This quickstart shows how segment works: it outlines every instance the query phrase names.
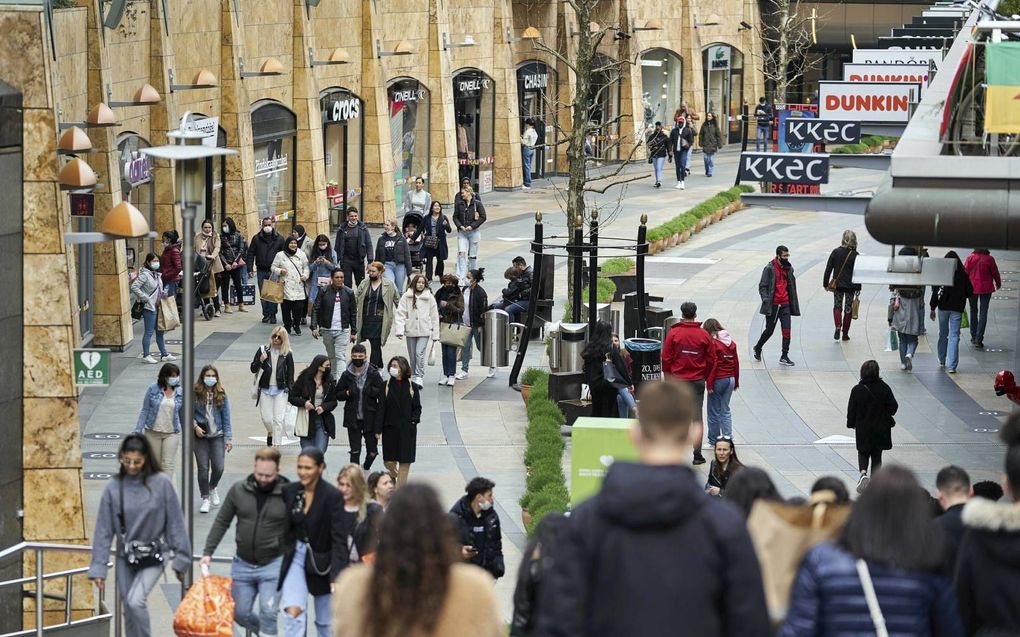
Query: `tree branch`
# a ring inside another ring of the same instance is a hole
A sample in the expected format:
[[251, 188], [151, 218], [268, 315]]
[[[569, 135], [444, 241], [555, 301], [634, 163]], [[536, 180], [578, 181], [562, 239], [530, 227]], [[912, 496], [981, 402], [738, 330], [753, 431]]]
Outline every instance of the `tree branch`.
[[[622, 185], [628, 183], [645, 179], [647, 179], [652, 175], [646, 174], [632, 176], [621, 180], [615, 181], [600, 188], [590, 187], [586, 185], [583, 192], [592, 193], [605, 194], [606, 191], [615, 186]], [[590, 182], [603, 179], [605, 177], [599, 177], [597, 178], [587, 180]]]

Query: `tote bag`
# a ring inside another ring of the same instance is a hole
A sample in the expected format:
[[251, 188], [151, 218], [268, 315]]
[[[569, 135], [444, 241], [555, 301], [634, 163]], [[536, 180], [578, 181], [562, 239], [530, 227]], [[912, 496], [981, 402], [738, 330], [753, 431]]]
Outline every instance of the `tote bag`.
[[163, 297], [160, 301], [157, 307], [157, 330], [164, 332], [170, 331], [181, 325], [180, 319], [175, 298], [171, 297]]
[[284, 284], [274, 277], [264, 280], [260, 292], [262, 301], [274, 303], [282, 303], [284, 299]]
[[463, 324], [456, 324], [440, 323], [440, 342], [444, 345], [459, 347], [463, 347], [470, 333], [471, 328]]

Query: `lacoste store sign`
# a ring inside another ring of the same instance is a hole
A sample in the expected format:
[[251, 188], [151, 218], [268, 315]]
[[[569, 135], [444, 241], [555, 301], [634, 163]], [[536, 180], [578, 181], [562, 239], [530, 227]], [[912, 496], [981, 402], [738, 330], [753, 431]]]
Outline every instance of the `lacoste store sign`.
[[79, 386], [108, 386], [110, 374], [110, 350], [90, 349], [74, 349], [73, 354], [75, 383]]

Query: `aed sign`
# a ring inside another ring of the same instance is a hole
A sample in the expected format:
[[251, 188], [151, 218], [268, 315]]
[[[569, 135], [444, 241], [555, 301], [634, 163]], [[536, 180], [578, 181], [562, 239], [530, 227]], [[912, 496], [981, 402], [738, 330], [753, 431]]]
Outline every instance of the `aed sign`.
[[928, 63], [911, 65], [903, 64], [871, 64], [849, 63], [844, 65], [843, 72], [843, 81], [854, 82], [886, 82], [920, 84], [920, 98], [929, 84], [929, 67]]
[[110, 349], [74, 349], [73, 354], [75, 384], [79, 386], [108, 386], [110, 374]]
[[786, 129], [785, 133], [787, 142], [796, 142], [802, 145], [825, 144], [851, 144], [860, 141], [861, 131], [860, 123], [855, 121], [843, 121], [790, 118], [785, 120]]
[[864, 82], [848, 82], [820, 81], [819, 86], [819, 119], [848, 120], [863, 122], [908, 122], [911, 112], [911, 104], [917, 102], [920, 89], [919, 84]]
[[739, 176], [740, 181], [775, 182], [782, 182], [794, 184], [828, 184], [829, 170], [829, 155], [808, 153], [771, 153], [745, 152], [740, 155]]
[[891, 64], [912, 65], [927, 65], [933, 61], [937, 69], [940, 65], [944, 56], [941, 50], [930, 49], [926, 50], [873, 49], [853, 49], [852, 54], [852, 64], [878, 64], [887, 65]]

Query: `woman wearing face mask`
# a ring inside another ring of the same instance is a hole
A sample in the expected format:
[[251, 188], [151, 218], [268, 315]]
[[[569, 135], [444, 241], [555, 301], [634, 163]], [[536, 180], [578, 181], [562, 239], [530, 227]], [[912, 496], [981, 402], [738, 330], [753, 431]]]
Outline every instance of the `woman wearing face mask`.
[[[464, 321], [465, 305], [462, 293], [458, 285], [457, 277], [452, 274], [447, 274], [442, 277], [442, 286], [435, 296], [439, 309], [440, 323], [451, 325], [462, 325]], [[438, 385], [455, 386], [455, 380], [457, 356], [458, 346], [454, 345], [442, 344], [441, 348], [443, 373]]]
[[174, 363], [166, 363], [161, 367], [156, 382], [149, 386], [143, 399], [143, 404], [133, 432], [144, 435], [153, 450], [153, 455], [169, 477], [173, 474], [180, 443], [181, 423], [181, 412], [183, 396], [180, 386], [181, 376], [180, 369]]
[[[479, 283], [484, 280], [484, 268], [469, 270], [466, 276], [466, 284], [462, 291], [464, 302], [463, 322], [472, 329], [467, 341], [461, 352], [461, 371], [456, 374], [455, 379], [460, 380], [468, 376], [470, 363], [472, 356], [472, 347], [476, 346], [481, 353], [483, 323], [482, 316], [489, 308], [487, 293]], [[496, 367], [489, 367], [487, 378], [494, 378], [496, 371]]]
[[246, 252], [245, 238], [236, 228], [235, 222], [230, 217], [226, 217], [221, 228], [219, 255], [223, 270], [220, 274], [218, 284], [221, 290], [222, 301], [225, 313], [231, 313], [230, 298], [230, 286], [232, 282], [235, 290], [238, 312], [247, 312], [243, 301], [242, 284], [247, 281], [246, 270], [246, 264], [243, 258]]
[[199, 489], [202, 500], [199, 513], [208, 513], [211, 506], [219, 506], [221, 501], [217, 491], [217, 487], [224, 470], [225, 453], [232, 449], [232, 433], [230, 407], [225, 391], [219, 380], [218, 370], [212, 365], [206, 365], [201, 371], [194, 388], [196, 396], [194, 408], [194, 452], [197, 468]]
[[159, 275], [160, 261], [155, 254], [150, 252], [145, 256], [145, 265], [139, 269], [137, 275], [131, 284], [130, 289], [133, 300], [143, 302], [144, 306], [142, 313], [144, 332], [142, 340], [142, 358], [145, 362], [153, 364], [159, 362], [150, 353], [150, 349], [152, 337], [155, 332], [157, 346], [163, 361], [172, 361], [177, 359], [166, 351], [164, 339], [164, 332], [157, 329], [157, 308], [160, 301], [164, 296], [164, 289]]
[[385, 264], [383, 276], [394, 283], [398, 295], [402, 294], [407, 276], [412, 270], [410, 251], [405, 238], [399, 231], [399, 227], [395, 219], [391, 219], [384, 222], [383, 231], [377, 242], [376, 251], [376, 257]]
[[721, 497], [732, 474], [744, 466], [737, 457], [734, 444], [731, 438], [721, 435], [714, 445], [714, 458], [711, 463], [708, 479], [705, 486], [705, 490], [709, 495]]
[[258, 348], [249, 370], [258, 377], [255, 383], [257, 389], [255, 397], [262, 421], [267, 433], [266, 446], [273, 446], [274, 440], [281, 446], [285, 439], [283, 428], [284, 419], [289, 392], [294, 383], [294, 361], [289, 346], [289, 339], [285, 330], [278, 325], [272, 331], [269, 345]]
[[425, 216], [430, 208], [432, 198], [429, 192], [424, 189], [424, 180], [421, 176], [415, 178], [414, 185], [414, 189], [407, 197], [404, 201], [403, 208], [403, 212], [405, 215], [412, 212], [416, 212], [420, 215]]
[[368, 476], [367, 483], [371, 500], [381, 506], [384, 511], [387, 508], [394, 491], [395, 484], [389, 473], [385, 471], [375, 471]]
[[214, 232], [212, 221], [206, 219], [201, 226], [201, 230], [195, 238], [195, 248], [198, 254], [205, 258], [210, 267], [210, 290], [203, 298], [213, 299], [216, 317], [221, 315], [217, 284], [219, 274], [225, 270], [220, 259], [221, 247], [221, 240], [220, 235]]
[[699, 140], [703, 152], [706, 177], [712, 177], [714, 168], [714, 154], [718, 151], [722, 144], [722, 136], [714, 113], [708, 112], [705, 117], [705, 121], [699, 133]]
[[711, 336], [714, 349], [716, 362], [706, 381], [706, 388], [708, 392], [707, 425], [707, 438], [710, 445], [714, 446], [715, 441], [721, 437], [732, 438], [732, 415], [730, 404], [731, 396], [739, 387], [739, 359], [737, 347], [729, 332], [724, 329], [718, 320], [711, 318], [704, 322], [703, 328]]
[[284, 326], [288, 334], [293, 330], [293, 335], [301, 335], [300, 322], [307, 312], [307, 303], [305, 293], [305, 283], [309, 278], [309, 269], [306, 254], [298, 248], [298, 239], [291, 237], [285, 241], [285, 250], [277, 254], [272, 263], [271, 269], [273, 273], [280, 277], [284, 284], [283, 319]]
[[[329, 285], [331, 273], [335, 267], [332, 247], [329, 238], [323, 234], [319, 234], [314, 242], [308, 242], [310, 249], [308, 253], [308, 263], [310, 274], [308, 282], [308, 303], [309, 309], [313, 306], [320, 288]], [[350, 283], [345, 280], [345, 285]]]
[[411, 369], [411, 381], [419, 387], [423, 386], [425, 363], [429, 341], [439, 341], [439, 315], [437, 302], [428, 288], [425, 276], [415, 275], [411, 282], [411, 286], [401, 297], [397, 307], [395, 325], [395, 334], [398, 339], [406, 338], [407, 348]]
[[373, 261], [366, 269], [367, 278], [359, 283], [356, 293], [356, 308], [360, 329], [358, 333], [362, 341], [367, 340], [371, 346], [370, 364], [379, 369], [383, 368], [382, 350], [392, 330], [395, 308], [399, 297], [394, 282], [383, 278], [384, 266], [381, 262]]
[[388, 367], [388, 375], [384, 395], [379, 407], [378, 417], [381, 424], [384, 464], [393, 479], [401, 486], [406, 484], [411, 464], [415, 461], [417, 428], [421, 415], [421, 406], [419, 388], [409, 379], [411, 371], [407, 359], [399, 356], [391, 358]]
[[335, 382], [331, 373], [331, 363], [329, 357], [320, 354], [314, 357], [311, 363], [298, 377], [289, 395], [290, 403], [305, 412], [304, 416], [298, 415], [301, 420], [307, 419], [306, 431], [297, 431], [302, 448], [315, 447], [324, 454], [331, 438], [335, 440], [336, 434], [333, 412], [337, 405], [335, 393]]
[[368, 488], [361, 466], [352, 463], [343, 466], [337, 476], [338, 488], [344, 500], [342, 516], [346, 545], [349, 549], [349, 562], [353, 564], [363, 562], [369, 563], [373, 561], [377, 540], [375, 531], [379, 517], [383, 512], [382, 506], [369, 500]]
[[422, 224], [423, 243], [422, 256], [425, 262], [425, 275], [428, 280], [432, 281], [433, 273], [441, 279], [445, 267], [444, 263], [448, 256], [448, 245], [447, 236], [453, 232], [448, 217], [442, 214], [442, 203], [433, 200], [430, 205], [430, 214], [424, 218]]
[[182, 279], [182, 267], [181, 244], [178, 233], [173, 229], [162, 234], [162, 241], [163, 251], [159, 258], [161, 279], [166, 291], [166, 295], [172, 298], [176, 296], [177, 288]]

